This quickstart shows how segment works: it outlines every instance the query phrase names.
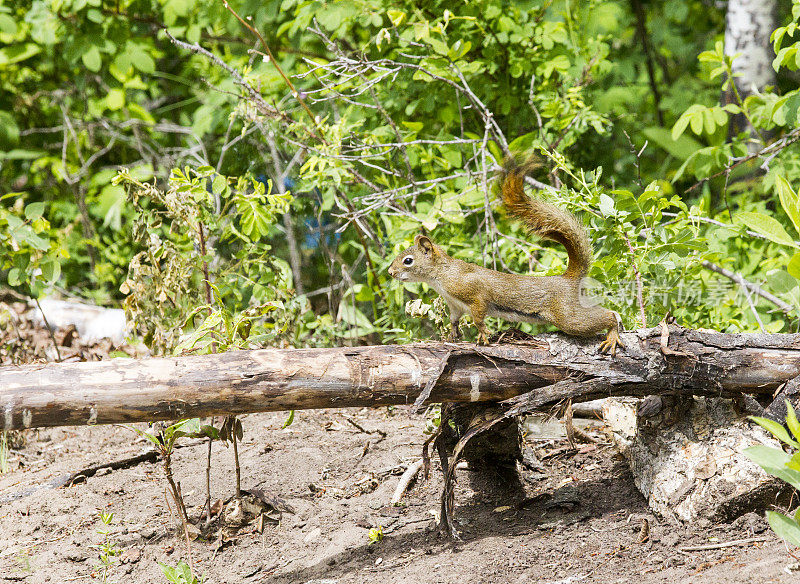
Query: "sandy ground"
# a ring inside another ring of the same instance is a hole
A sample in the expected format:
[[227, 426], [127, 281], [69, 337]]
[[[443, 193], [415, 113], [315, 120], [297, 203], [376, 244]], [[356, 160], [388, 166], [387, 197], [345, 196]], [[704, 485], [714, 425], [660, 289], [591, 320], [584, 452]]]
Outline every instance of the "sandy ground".
[[[392, 582], [538, 582], [569, 584], [580, 582], [790, 583], [800, 581], [800, 574], [785, 570], [794, 561], [760, 517], [750, 514], [729, 525], [672, 525], [650, 514], [623, 460], [610, 444], [600, 443], [571, 450], [560, 440], [537, 440], [526, 444], [543, 462], [544, 472], [520, 468], [520, 481], [496, 485], [491, 478], [466, 469], [458, 471], [456, 520], [464, 541], [454, 543], [435, 533], [433, 514], [438, 510], [441, 474], [435, 461], [429, 481], [418, 481], [405, 496], [401, 507], [388, 506], [404, 466], [420, 458], [426, 420], [421, 416], [409, 417], [406, 409], [323, 410], [297, 413], [294, 423], [284, 430], [285, 413], [244, 416], [244, 440], [240, 450], [243, 488], [257, 488], [290, 502], [296, 513], [284, 513], [280, 522], [266, 522], [260, 534], [255, 523], [246, 526], [223, 548], [201, 538], [190, 544], [196, 573], [204, 575], [207, 583], [367, 583], [390, 577]], [[104, 539], [98, 514], [101, 510], [115, 513], [107, 537], [120, 552], [107, 575], [108, 582], [165, 583], [158, 561], [174, 566], [189, 555], [166, 502], [163, 470], [157, 462], [101, 473], [71, 487], [35, 489], [69, 472], [140, 453], [148, 447], [126, 427], [73, 427], [30, 431], [23, 446], [10, 455], [11, 471], [0, 476], [0, 582], [43, 582], [102, 581], [98, 546]], [[205, 499], [205, 444], [190, 442], [175, 453], [175, 477], [181, 484], [190, 516], [198, 517]], [[226, 499], [234, 492], [233, 451], [216, 442], [213, 448], [212, 497]], [[680, 548], [753, 538], [766, 540], [722, 549], [683, 552]], [[380, 525], [385, 535], [380, 542], [370, 543], [369, 532]], [[382, 430], [387, 436], [359, 431], [347, 418], [369, 431]], [[649, 537], [642, 536], [643, 523], [649, 526]]]

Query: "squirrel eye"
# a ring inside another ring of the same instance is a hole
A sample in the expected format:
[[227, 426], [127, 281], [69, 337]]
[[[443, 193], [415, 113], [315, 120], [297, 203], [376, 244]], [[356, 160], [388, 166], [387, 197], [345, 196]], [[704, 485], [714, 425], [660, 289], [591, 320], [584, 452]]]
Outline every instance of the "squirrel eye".
[[409, 256], [405, 258], [404, 257], [403, 263], [404, 265], [409, 266], [413, 264], [413, 257]]

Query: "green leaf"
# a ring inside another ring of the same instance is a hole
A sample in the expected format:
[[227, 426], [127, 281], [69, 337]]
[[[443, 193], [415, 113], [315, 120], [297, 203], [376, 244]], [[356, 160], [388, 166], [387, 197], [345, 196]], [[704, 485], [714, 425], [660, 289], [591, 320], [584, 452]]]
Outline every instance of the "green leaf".
[[43, 214], [45, 205], [44, 202], [35, 202], [28, 204], [25, 208], [25, 215], [26, 219], [31, 220], [41, 217]]
[[767, 281], [774, 292], [778, 294], [785, 294], [790, 292], [798, 286], [797, 280], [784, 270], [772, 270], [767, 273]]
[[716, 122], [716, 126], [723, 126], [727, 123], [728, 119], [724, 109], [720, 107], [714, 107], [711, 111], [713, 117], [715, 122]]
[[0, 49], [0, 65], [7, 65], [17, 63], [25, 60], [37, 54], [41, 51], [41, 47], [34, 43], [27, 43], [25, 44], [12, 45]]
[[61, 273], [61, 266], [59, 261], [55, 259], [52, 259], [48, 261], [42, 262], [40, 266], [42, 276], [45, 281], [50, 284], [58, 280]]
[[169, 566], [158, 561], [158, 564], [168, 581], [173, 584], [180, 584], [180, 583], [176, 569]]
[[787, 265], [787, 269], [788, 273], [797, 279], [800, 279], [800, 252], [796, 252], [792, 257]]
[[[18, 228], [10, 230], [11, 237], [18, 243], [25, 243], [37, 250], [42, 251], [47, 251], [49, 248], [49, 241], [39, 236], [31, 229], [29, 225], [20, 225]], [[8, 219], [10, 225], [11, 216]]]
[[702, 147], [700, 143], [689, 135], [680, 135], [675, 139], [669, 130], [659, 127], [648, 127], [643, 130], [643, 134], [652, 142], [664, 149], [671, 155], [680, 160], [685, 160]]
[[691, 116], [688, 112], [683, 113], [672, 128], [671, 135], [673, 140], [677, 140], [684, 132], [690, 121]]
[[46, 155], [45, 151], [37, 150], [32, 150], [15, 149], [4, 152], [0, 151], [0, 160], [32, 160]]
[[[714, 133], [717, 123], [714, 108], [703, 110], [703, 123], [706, 133], [710, 135]], [[692, 123], [692, 128], [694, 132], [694, 126]]]
[[794, 408], [789, 400], [785, 400], [785, 402], [787, 409], [786, 423], [796, 440], [800, 441], [800, 422], [798, 422]]
[[535, 141], [538, 137], [538, 132], [529, 132], [531, 133], [524, 134], [518, 137], [509, 143], [509, 149], [513, 152], [524, 152], [531, 149]]
[[774, 219], [761, 213], [747, 212], [737, 214], [737, 219], [741, 220], [747, 227], [765, 237], [771, 241], [784, 245], [788, 245], [796, 248], [799, 247], [788, 234], [780, 223]]
[[792, 545], [800, 547], [800, 524], [792, 518], [779, 512], [771, 511], [767, 511], [766, 514], [770, 526], [777, 535]]
[[4, 33], [8, 35], [15, 35], [17, 32], [17, 26], [16, 22], [13, 18], [6, 14], [0, 14], [0, 33]]
[[226, 196], [228, 189], [228, 183], [226, 177], [218, 174], [214, 178], [212, 182], [212, 189], [215, 194], [222, 196]]
[[600, 195], [599, 202], [599, 208], [604, 217], [609, 217], [615, 215], [615, 207], [614, 200], [610, 197], [604, 193]]
[[387, 14], [392, 24], [396, 27], [401, 25], [406, 18], [406, 14], [399, 10], [387, 10]]
[[290, 410], [289, 414], [287, 418], [282, 426], [282, 428], [286, 428], [292, 424], [294, 420], [295, 416], [295, 410]]
[[[704, 125], [704, 117], [706, 113], [706, 110], [694, 113], [690, 117], [690, 126], [692, 130], [696, 135], [700, 135], [702, 133]], [[713, 123], [712, 127], [709, 133], [713, 132]]]
[[189, 565], [182, 561], [178, 564], [178, 568], [181, 570], [184, 582], [189, 583], [193, 583], [194, 579], [191, 569]]
[[797, 195], [785, 177], [777, 175], [775, 183], [775, 189], [777, 190], [782, 207], [789, 217], [798, 233], [800, 233], [800, 206]]
[[799, 452], [794, 453], [791, 458], [787, 465], [788, 468], [795, 471], [800, 471], [800, 450]]
[[93, 72], [97, 72], [101, 69], [102, 61], [99, 50], [96, 46], [91, 46], [81, 57], [82, 61], [87, 69]]
[[106, 96], [106, 107], [110, 110], [115, 111], [120, 110], [124, 106], [125, 102], [125, 91], [119, 88], [115, 88], [110, 90]]
[[800, 473], [787, 468], [791, 460], [790, 456], [782, 450], [775, 448], [762, 445], [757, 445], [743, 449], [743, 454], [761, 467], [769, 474], [782, 479], [791, 484], [795, 481], [800, 485]]
[[15, 267], [10, 269], [7, 276], [9, 285], [14, 286], [18, 286], [21, 282], [21, 277], [22, 273], [20, 269]]
[[768, 431], [778, 439], [795, 448], [800, 448], [800, 444], [792, 438], [782, 424], [768, 418], [752, 416], [748, 417]]

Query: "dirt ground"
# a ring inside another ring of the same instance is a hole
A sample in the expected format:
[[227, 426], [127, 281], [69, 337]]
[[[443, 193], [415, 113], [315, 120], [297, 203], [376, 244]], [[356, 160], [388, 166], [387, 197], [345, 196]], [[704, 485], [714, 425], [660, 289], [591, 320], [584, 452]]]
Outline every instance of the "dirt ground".
[[[403, 466], [419, 459], [426, 421], [420, 416], [410, 418], [405, 409], [299, 411], [293, 424], [282, 430], [286, 414], [246, 415], [241, 451], [243, 486], [280, 496], [295, 508], [277, 523], [268, 522], [259, 534], [254, 523], [240, 531], [234, 541], [218, 551], [214, 542], [193, 541], [190, 550], [196, 570], [210, 582], [316, 583], [321, 584], [371, 582], [390, 575], [393, 582], [598, 582], [797, 583], [799, 575], [784, 570], [793, 560], [757, 515], [746, 516], [730, 525], [678, 526], [653, 517], [634, 485], [626, 464], [610, 445], [587, 445], [575, 453], [560, 441], [545, 440], [528, 443], [543, 461], [545, 472], [520, 469], [521, 483], [475, 491], [470, 483], [492, 484], [485, 480], [472, 480], [470, 469], [459, 470], [456, 493], [457, 515], [463, 541], [450, 543], [433, 530], [442, 479], [435, 464], [430, 481], [416, 483], [397, 508], [388, 505]], [[163, 471], [157, 462], [111, 471], [68, 488], [43, 488], [9, 501], [12, 496], [81, 468], [134, 455], [147, 448], [130, 430], [120, 427], [73, 427], [31, 431], [23, 447], [10, 453], [11, 472], [0, 475], [0, 582], [41, 582], [100, 581], [98, 545], [104, 538], [98, 511], [114, 512], [108, 538], [121, 551], [108, 575], [108, 581], [144, 583], [166, 582], [157, 562], [174, 565], [188, 554], [166, 503]], [[199, 515], [205, 497], [205, 444], [177, 449], [174, 474], [182, 487], [191, 517]], [[215, 443], [213, 451], [212, 488], [215, 497], [227, 498], [234, 490], [233, 451]], [[766, 541], [713, 550], [686, 552], [679, 548], [764, 536]], [[381, 525], [384, 539], [370, 545], [369, 530]], [[387, 438], [357, 430], [348, 417], [368, 431], [383, 430]], [[642, 524], [649, 523], [649, 537], [643, 542]]]
[[[393, 583], [532, 582], [552, 584], [601, 583], [787, 583], [800, 581], [800, 572], [789, 571], [795, 561], [760, 516], [751, 513], [730, 524], [678, 525], [652, 515], [634, 484], [627, 465], [598, 426], [588, 430], [599, 442], [570, 449], [565, 440], [540, 437], [526, 441], [525, 448], [542, 462], [519, 468], [519, 481], [463, 470], [457, 471], [456, 522], [463, 540], [452, 542], [435, 532], [442, 478], [435, 455], [430, 480], [415, 482], [397, 507], [389, 502], [405, 468], [420, 458], [427, 420], [403, 407], [385, 409], [298, 411], [293, 423], [284, 429], [287, 413], [243, 416], [244, 436], [240, 449], [243, 487], [283, 498], [295, 511], [263, 522], [248, 523], [221, 547], [214, 536], [192, 540], [190, 555], [167, 501], [166, 482], [160, 462], [145, 462], [117, 470], [106, 469], [73, 486], [57, 487], [66, 475], [98, 464], [125, 459], [149, 450], [149, 444], [125, 427], [71, 427], [28, 431], [24, 436], [12, 435], [6, 473], [0, 474], [0, 582], [53, 583], [103, 581], [100, 544], [115, 551], [105, 582], [167, 583], [158, 562], [173, 566], [191, 557], [196, 572], [209, 583], [288, 583], [327, 584], [367, 583], [390, 577]], [[206, 444], [186, 438], [174, 457], [174, 477], [180, 483], [191, 519], [201, 516], [205, 499]], [[21, 322], [0, 353], [0, 363], [45, 359], [50, 336]], [[212, 455], [212, 498], [226, 500], [235, 492], [233, 450], [215, 442]], [[136, 354], [129, 348], [91, 347], [69, 340], [71, 359], [100, 358], [115, 351]], [[100, 522], [99, 511], [114, 512], [110, 527]], [[369, 534], [381, 527], [384, 538], [372, 543]], [[13, 339], [34, 351], [11, 350]], [[716, 549], [686, 550], [693, 546], [710, 546]], [[745, 539], [729, 548], [718, 545]]]

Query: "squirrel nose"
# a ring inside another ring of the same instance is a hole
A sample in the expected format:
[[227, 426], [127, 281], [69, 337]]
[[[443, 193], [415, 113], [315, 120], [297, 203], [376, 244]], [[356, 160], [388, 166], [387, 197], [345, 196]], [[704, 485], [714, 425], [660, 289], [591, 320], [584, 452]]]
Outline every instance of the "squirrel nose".
[[388, 269], [388, 272], [390, 276], [394, 276], [395, 274], [394, 267], [390, 265]]

